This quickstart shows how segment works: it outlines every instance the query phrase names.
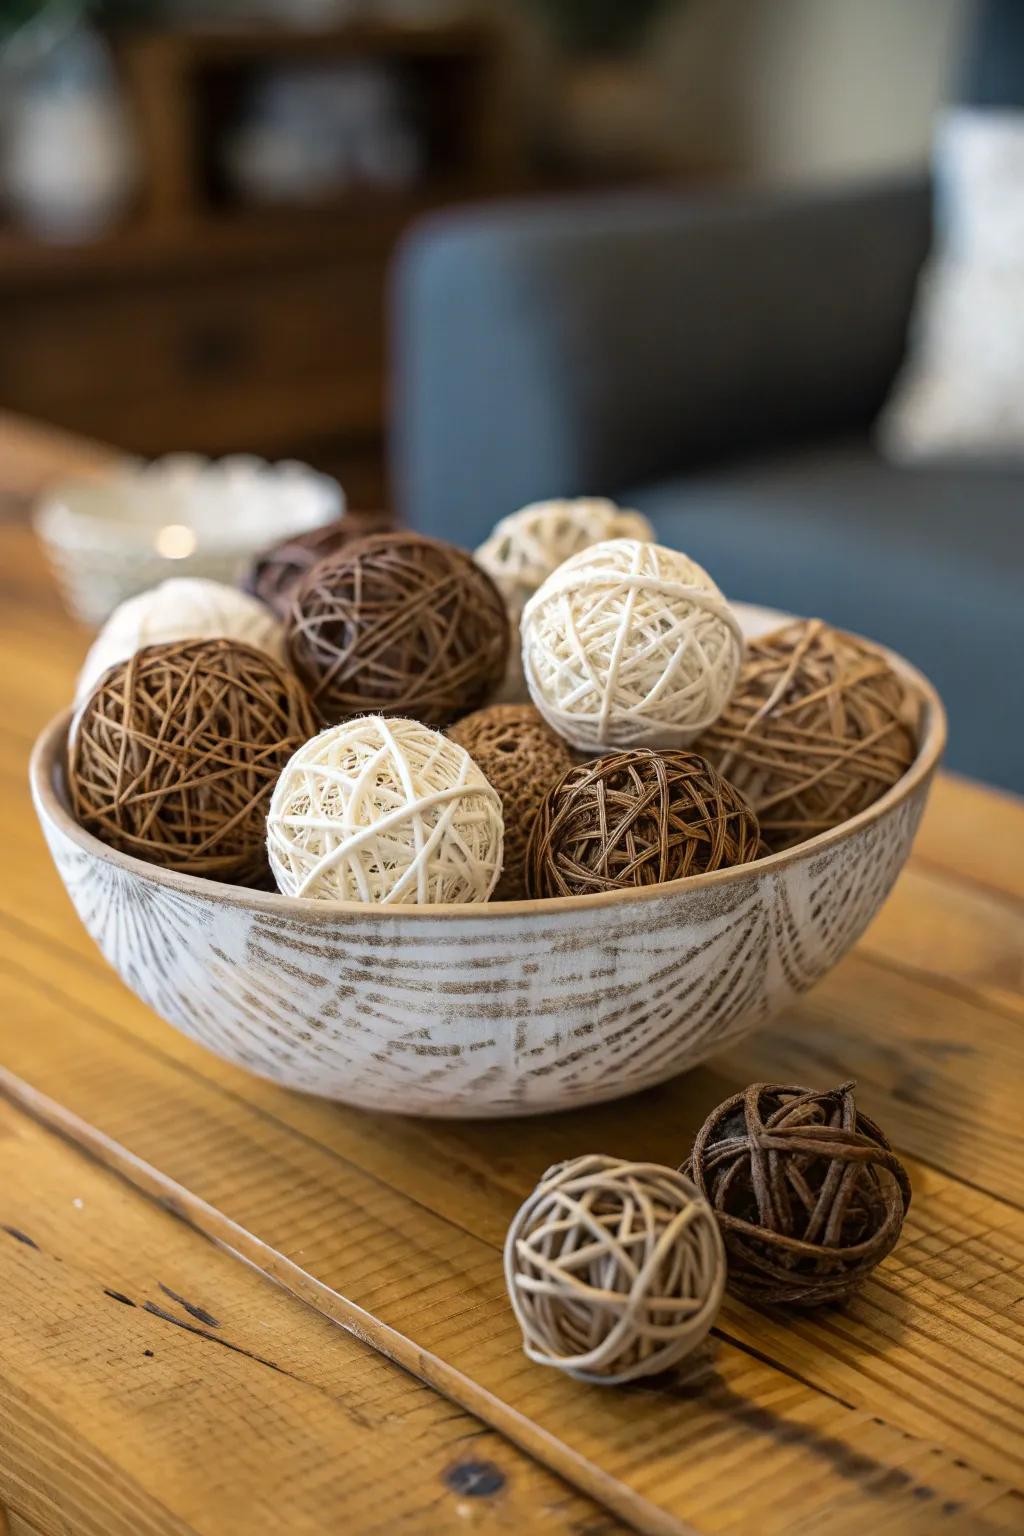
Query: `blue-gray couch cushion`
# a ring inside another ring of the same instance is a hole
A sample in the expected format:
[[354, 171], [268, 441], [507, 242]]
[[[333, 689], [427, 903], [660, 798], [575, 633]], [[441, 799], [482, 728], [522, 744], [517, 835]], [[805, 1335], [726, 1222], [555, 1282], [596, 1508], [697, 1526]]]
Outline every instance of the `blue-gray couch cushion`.
[[685, 550], [709, 569], [728, 596], [825, 619], [891, 645], [921, 667], [942, 693], [950, 713], [949, 767], [1020, 791], [1024, 786], [1024, 713], [1020, 709], [1022, 651], [1024, 647], [1024, 473], [972, 468], [898, 469], [882, 460], [866, 443], [851, 442], [744, 461], [735, 467], [695, 472], [633, 490], [621, 499], [650, 515], [663, 541]]

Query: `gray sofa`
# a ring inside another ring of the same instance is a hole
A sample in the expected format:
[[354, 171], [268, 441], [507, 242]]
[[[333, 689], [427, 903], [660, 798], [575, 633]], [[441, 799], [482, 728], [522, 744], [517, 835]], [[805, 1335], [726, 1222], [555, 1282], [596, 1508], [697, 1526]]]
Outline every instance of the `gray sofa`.
[[930, 238], [929, 190], [923, 182], [900, 181], [833, 192], [733, 197], [614, 196], [491, 207], [445, 214], [420, 226], [401, 251], [394, 283], [393, 477], [400, 514], [409, 525], [467, 546], [481, 542], [497, 518], [533, 499], [603, 493], [648, 513], [662, 538], [705, 564], [728, 595], [830, 620], [896, 647], [931, 676], [946, 700], [952, 722], [947, 764], [967, 774], [1024, 792], [1024, 731], [1019, 678], [1024, 638], [1024, 473], [962, 466], [901, 470], [882, 460], [872, 443], [871, 428], [902, 356], [914, 284]]

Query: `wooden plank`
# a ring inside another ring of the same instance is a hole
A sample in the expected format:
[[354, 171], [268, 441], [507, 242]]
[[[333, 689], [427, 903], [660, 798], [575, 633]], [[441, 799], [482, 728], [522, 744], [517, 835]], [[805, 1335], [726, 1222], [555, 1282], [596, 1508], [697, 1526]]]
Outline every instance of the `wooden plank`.
[[[1024, 911], [1015, 899], [951, 877], [914, 858], [858, 947], [858, 954], [883, 960], [890, 966], [922, 979], [948, 983], [952, 992], [1024, 1016]], [[1018, 851], [1024, 864], [1024, 845]]]
[[[45, 487], [66, 476], [92, 476], [107, 472], [121, 457], [114, 449], [75, 434], [65, 432], [10, 412], [0, 410], [0, 496], [28, 498], [38, 495]], [[23, 537], [14, 542], [24, 544]]]
[[257, 1536], [263, 1532], [321, 1533], [330, 1529], [425, 1532], [462, 1525], [481, 1530], [615, 1533], [625, 1528], [460, 1410], [194, 1232], [8, 1105], [0, 1104], [0, 1416], [0, 1500], [14, 1513], [9, 1525], [42, 1533], [95, 1532], [99, 1536]]
[[1024, 799], [951, 775], [938, 776], [916, 841], [916, 857], [921, 861], [986, 888], [1020, 899], [1024, 898]]
[[[335, 1110], [248, 1080], [224, 1065], [175, 1041], [176, 1061], [133, 1045], [120, 1027], [107, 1028], [32, 978], [17, 978], [12, 993], [21, 1027], [3, 1042], [11, 1066], [193, 1194], [175, 1193], [176, 1204], [192, 1219], [352, 1325], [371, 1333], [378, 1319], [380, 1344], [644, 1529], [738, 1530], [755, 1518], [766, 1533], [843, 1509], [848, 1530], [862, 1528], [878, 1482], [907, 1493], [907, 1529], [934, 1529], [943, 1505], [952, 1504], [949, 1519], [990, 1520], [989, 1501], [1009, 1491], [998, 1479], [1021, 1453], [1001, 1378], [994, 1407], [987, 1405], [988, 1375], [954, 1425], [930, 1425], [931, 1382], [914, 1409], [930, 1431], [927, 1438], [898, 1426], [901, 1403], [880, 1397], [877, 1381], [863, 1380], [864, 1407], [811, 1388], [803, 1381], [722, 1340], [671, 1382], [626, 1395], [588, 1392], [586, 1416], [579, 1415], [579, 1388], [526, 1365], [503, 1294], [498, 1243], [473, 1235], [482, 1208], [498, 1226], [526, 1188], [521, 1163], [594, 1144], [587, 1113], [526, 1124], [447, 1126], [385, 1121]], [[391, 1187], [383, 1165], [372, 1175], [315, 1140], [310, 1121], [298, 1132], [276, 1119], [272, 1107], [326, 1112], [369, 1150], [378, 1145], [403, 1165], [402, 1187]], [[468, 1157], [441, 1159], [441, 1148], [465, 1133], [500, 1171], [498, 1183], [467, 1177]], [[783, 1451], [799, 1493], [796, 1504], [763, 1514], [768, 1487]], [[947, 1337], [933, 1368], [940, 1375], [943, 1347], [960, 1363], [965, 1342]], [[681, 1435], [703, 1454], [681, 1465], [677, 1450]], [[390, 1134], [408, 1124], [416, 1146], [395, 1147]], [[934, 1443], [935, 1428], [950, 1434], [956, 1450], [943, 1452]], [[906, 1247], [931, 1240], [911, 1226]], [[880, 1288], [871, 1286], [869, 1303], [885, 1306]], [[271, 1101], [248, 1102], [248, 1086]], [[449, 1191], [446, 1210], [436, 1195], [441, 1187]], [[959, 1467], [969, 1446], [973, 1466]], [[73, 1134], [93, 1135], [82, 1123]]]

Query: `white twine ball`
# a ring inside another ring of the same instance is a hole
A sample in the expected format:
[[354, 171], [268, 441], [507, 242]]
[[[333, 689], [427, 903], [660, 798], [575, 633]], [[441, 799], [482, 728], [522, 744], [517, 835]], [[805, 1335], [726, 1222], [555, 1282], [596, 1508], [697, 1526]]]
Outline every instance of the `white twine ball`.
[[487, 540], [476, 551], [475, 560], [495, 582], [508, 607], [513, 640], [505, 683], [498, 701], [524, 702], [526, 696], [518, 634], [523, 607], [539, 586], [569, 557], [599, 542], [622, 537], [651, 541], [655, 538], [653, 527], [641, 513], [620, 507], [606, 498], [580, 498], [535, 502], [500, 520]]
[[713, 1324], [723, 1296], [726, 1268], [723, 1241], [712, 1209], [690, 1180], [671, 1168], [599, 1155], [586, 1155], [550, 1168], [511, 1222], [504, 1250], [505, 1279], [512, 1306], [522, 1330], [525, 1354], [537, 1364], [554, 1367], [579, 1380], [611, 1385], [658, 1373], [678, 1363], [701, 1344]]
[[550, 725], [581, 751], [595, 753], [607, 748], [642, 746], [669, 748], [686, 745], [719, 716], [734, 689], [743, 655], [741, 626], [711, 577], [684, 554], [634, 539], [617, 539], [584, 550], [561, 565], [526, 604], [521, 623], [523, 668], [531, 699]]
[[278, 887], [286, 895], [325, 900], [391, 904], [486, 902], [497, 882], [503, 861], [503, 825], [501, 799], [463, 747], [414, 720], [366, 716], [344, 722], [312, 738], [289, 760], [274, 790], [267, 821], [269, 861]]
[[247, 643], [271, 655], [277, 661], [284, 662], [283, 630], [277, 619], [260, 602], [233, 587], [205, 578], [172, 578], [125, 601], [112, 612], [88, 652], [76, 684], [76, 702], [84, 701], [107, 670], [147, 646], [189, 639], [229, 638]]

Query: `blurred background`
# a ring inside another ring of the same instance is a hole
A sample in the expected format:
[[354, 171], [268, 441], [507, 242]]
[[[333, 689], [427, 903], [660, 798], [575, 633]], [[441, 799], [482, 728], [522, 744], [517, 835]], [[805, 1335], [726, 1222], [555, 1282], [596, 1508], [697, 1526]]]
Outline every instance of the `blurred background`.
[[0, 0], [0, 407], [146, 457], [176, 450], [299, 458], [341, 479], [351, 507], [388, 507], [416, 526], [472, 547], [513, 508], [546, 495], [609, 494], [647, 511], [664, 537], [707, 565], [729, 595], [826, 617], [896, 646], [934, 675], [954, 714], [952, 765], [1010, 787], [1024, 788], [1024, 725], [1004, 720], [990, 658], [1019, 653], [1024, 371], [1024, 7], [1015, 0], [233, 0], [217, 5], [164, 0]]

